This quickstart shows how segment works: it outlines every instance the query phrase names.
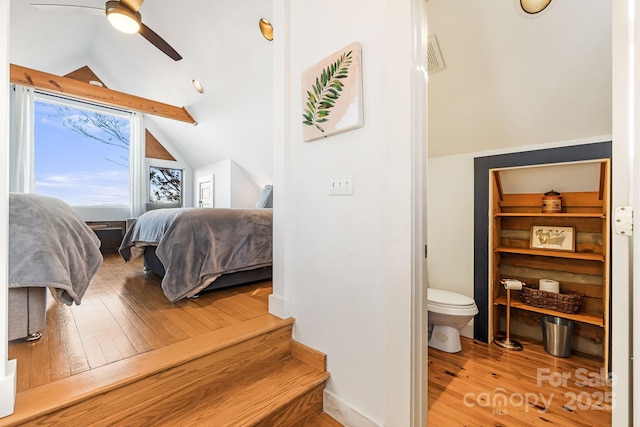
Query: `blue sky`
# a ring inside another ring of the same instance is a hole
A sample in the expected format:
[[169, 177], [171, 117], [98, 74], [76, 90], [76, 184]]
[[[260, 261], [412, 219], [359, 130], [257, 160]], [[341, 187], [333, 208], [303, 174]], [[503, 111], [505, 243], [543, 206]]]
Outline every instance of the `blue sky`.
[[[128, 150], [111, 146], [84, 136], [64, 127], [62, 123], [62, 116], [56, 109], [54, 105], [37, 101], [35, 108], [35, 153], [36, 193], [60, 198], [74, 206], [129, 206], [129, 169], [112, 161], [117, 159], [122, 163], [122, 156], [128, 159]], [[129, 119], [122, 119], [127, 123]]]

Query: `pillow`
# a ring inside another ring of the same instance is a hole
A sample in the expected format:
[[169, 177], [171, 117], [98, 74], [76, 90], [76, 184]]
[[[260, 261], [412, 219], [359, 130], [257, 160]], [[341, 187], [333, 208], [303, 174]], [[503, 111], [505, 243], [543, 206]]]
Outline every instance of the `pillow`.
[[255, 208], [273, 208], [273, 190], [272, 185], [268, 184], [269, 185], [265, 185], [262, 191], [256, 204]]

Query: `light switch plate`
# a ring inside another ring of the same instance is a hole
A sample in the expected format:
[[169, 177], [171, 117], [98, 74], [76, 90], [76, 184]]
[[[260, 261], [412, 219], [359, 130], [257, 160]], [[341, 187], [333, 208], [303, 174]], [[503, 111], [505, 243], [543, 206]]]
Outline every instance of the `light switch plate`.
[[338, 195], [353, 195], [353, 178], [352, 174], [344, 174], [340, 175], [331, 176], [329, 182], [329, 195], [333, 196]]

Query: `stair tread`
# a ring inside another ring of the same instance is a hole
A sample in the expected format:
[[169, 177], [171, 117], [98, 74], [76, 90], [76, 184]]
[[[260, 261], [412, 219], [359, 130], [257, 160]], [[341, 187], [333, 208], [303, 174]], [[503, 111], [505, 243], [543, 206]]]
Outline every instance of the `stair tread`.
[[[291, 340], [292, 319], [278, 319], [271, 315], [248, 322], [252, 327], [219, 332], [206, 337], [216, 342], [192, 342], [183, 347], [178, 343], [170, 348], [132, 359], [125, 363], [116, 363], [97, 369], [92, 375], [72, 377], [55, 386], [51, 384], [20, 393], [23, 406], [35, 403], [26, 396], [39, 397], [42, 407], [0, 420], [0, 425], [16, 425], [26, 421], [53, 424], [57, 422], [90, 424], [95, 427], [116, 425], [233, 426], [279, 425], [283, 422], [294, 422], [297, 426], [322, 411], [322, 389], [330, 374], [324, 370], [324, 355], [315, 355], [303, 346], [293, 344]], [[130, 378], [127, 373], [136, 373]]]
[[214, 331], [198, 339], [191, 339], [179, 342], [150, 353], [146, 353], [54, 382], [18, 393], [16, 397], [16, 413], [0, 420], [0, 425], [9, 425], [20, 423], [82, 401], [89, 398], [93, 395], [110, 391], [150, 376], [189, 360], [233, 346], [246, 340], [292, 323], [293, 319], [280, 319], [271, 315], [264, 315], [241, 324]]
[[[168, 414], [160, 414], [150, 409], [149, 414], [136, 414], [148, 421], [150, 417], [172, 425], [181, 426], [205, 425], [226, 426], [249, 426], [255, 424], [268, 415], [284, 407], [291, 401], [312, 388], [325, 382], [330, 375], [326, 372], [319, 371], [293, 357], [289, 357], [276, 365], [266, 367], [259, 375], [248, 380], [239, 382], [229, 389], [216, 393], [208, 398], [190, 404], [187, 410], [180, 413]], [[194, 384], [202, 394], [202, 387], [211, 387], [215, 388], [215, 384], [208, 384]], [[184, 390], [185, 394], [190, 390]]]

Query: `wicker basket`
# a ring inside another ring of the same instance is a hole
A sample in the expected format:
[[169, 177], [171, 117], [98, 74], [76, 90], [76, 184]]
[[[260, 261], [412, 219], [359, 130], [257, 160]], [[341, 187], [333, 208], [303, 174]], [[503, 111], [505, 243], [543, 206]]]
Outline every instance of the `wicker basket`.
[[521, 301], [525, 304], [535, 307], [547, 309], [569, 314], [573, 314], [577, 312], [581, 305], [584, 295], [579, 293], [560, 293], [550, 292], [523, 286], [520, 295]]

